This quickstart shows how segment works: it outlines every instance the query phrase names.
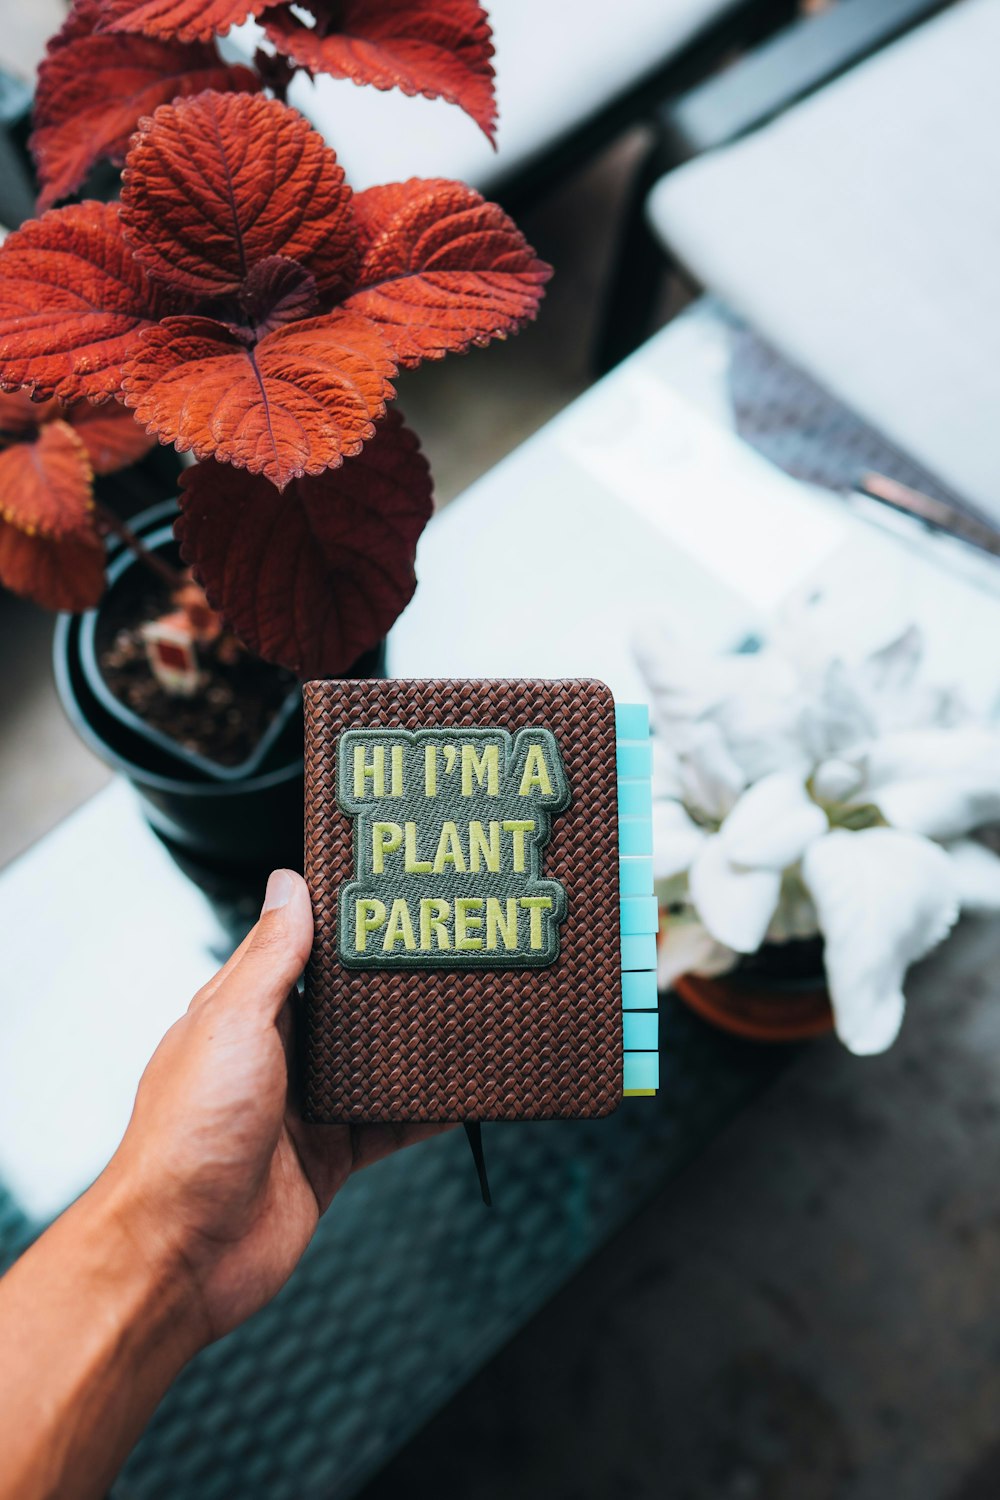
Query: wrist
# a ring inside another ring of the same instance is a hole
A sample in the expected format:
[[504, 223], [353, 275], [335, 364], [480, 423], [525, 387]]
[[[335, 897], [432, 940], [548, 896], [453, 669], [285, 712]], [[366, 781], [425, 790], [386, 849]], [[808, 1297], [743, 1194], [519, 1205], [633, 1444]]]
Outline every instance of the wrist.
[[115, 1289], [121, 1313], [130, 1328], [141, 1329], [144, 1341], [155, 1346], [174, 1374], [211, 1339], [199, 1291], [182, 1247], [161, 1222], [141, 1182], [137, 1182], [132, 1171], [115, 1157], [77, 1206], [82, 1210], [90, 1230], [101, 1246], [102, 1273]]
[[5, 1348], [18, 1353], [0, 1364], [0, 1450], [4, 1455], [0, 1494], [31, 1500], [45, 1496], [95, 1497], [106, 1493], [113, 1477], [172, 1380], [204, 1341], [189, 1278], [164, 1241], [147, 1229], [141, 1202], [127, 1176], [112, 1163], [100, 1179], [51, 1225], [0, 1280], [0, 1330]]

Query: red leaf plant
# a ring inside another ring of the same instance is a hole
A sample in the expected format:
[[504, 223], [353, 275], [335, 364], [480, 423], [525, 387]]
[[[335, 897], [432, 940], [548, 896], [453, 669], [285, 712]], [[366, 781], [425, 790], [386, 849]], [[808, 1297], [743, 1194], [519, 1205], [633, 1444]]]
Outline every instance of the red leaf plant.
[[102, 0], [77, 0], [66, 22], [48, 45], [48, 54], [40, 69], [34, 105], [35, 127], [31, 143], [42, 187], [37, 204], [42, 210], [79, 189], [93, 166], [103, 158], [122, 163], [138, 120], [163, 103], [209, 89], [256, 91], [262, 84], [248, 67], [225, 65], [212, 42], [188, 43], [123, 34], [94, 34], [102, 12]]
[[[95, 164], [105, 157], [121, 163], [133, 128], [159, 104], [207, 90], [255, 92], [265, 83], [282, 91], [297, 69], [446, 101], [462, 108], [495, 144], [496, 114], [491, 34], [485, 11], [477, 0], [310, 0], [304, 8], [285, 0], [74, 0], [71, 15], [50, 43], [39, 73], [32, 147], [42, 187], [38, 206], [45, 208], [78, 190]], [[258, 70], [223, 62], [214, 37], [253, 16], [257, 16], [275, 56], [257, 51]]]
[[262, 95], [206, 93], [159, 108], [133, 139], [126, 163], [121, 205], [85, 203], [51, 211], [10, 236], [0, 252], [0, 387], [29, 387], [37, 397], [101, 400], [120, 393], [149, 432], [179, 448], [262, 473], [281, 488], [301, 475], [314, 475], [359, 452], [393, 395], [395, 370], [508, 335], [535, 313], [549, 272], [505, 213], [459, 182], [413, 180], [352, 195], [332, 150], [295, 110]]
[[67, 407], [54, 400], [36, 404], [24, 393], [0, 395], [0, 583], [50, 609], [81, 610], [98, 604], [104, 589], [104, 539], [93, 495], [93, 478], [130, 465], [148, 450], [152, 441], [120, 406], [92, 407], [85, 401]]
[[[200, 460], [183, 475], [177, 535], [184, 560], [227, 625], [251, 651], [307, 677], [342, 672], [384, 634], [413, 593], [415, 543], [432, 510], [432, 479], [415, 437], [388, 407], [398, 370], [507, 336], [535, 315], [549, 272], [502, 210], [459, 182], [416, 179], [352, 194], [334, 152], [297, 112], [261, 91], [259, 78], [220, 63], [209, 33], [246, 18], [247, 7], [227, 0], [79, 0], [43, 65], [36, 146], [50, 201], [80, 181], [90, 165], [73, 123], [85, 117], [93, 150], [120, 156], [131, 109], [146, 110], [127, 149], [120, 204], [88, 201], [48, 211], [10, 235], [0, 250], [0, 390], [30, 393], [7, 398], [0, 462], [0, 577], [11, 586], [55, 607], [84, 608], [100, 595], [102, 547], [89, 490], [90, 472], [119, 452], [110, 435], [128, 429], [136, 457], [152, 436]], [[282, 6], [268, 6], [264, 22], [294, 60], [313, 47], [328, 72], [473, 103], [467, 84], [447, 84], [444, 56], [491, 81], [488, 29], [480, 6], [460, 0], [316, 0], [312, 29]], [[71, 88], [74, 50], [90, 74]], [[489, 122], [492, 94], [479, 92], [474, 108]], [[17, 448], [31, 452], [32, 480]]]
[[226, 619], [247, 647], [260, 656], [286, 664], [304, 678], [326, 675], [331, 662], [351, 663], [380, 639], [408, 602], [415, 588], [414, 556], [417, 540], [431, 512], [431, 477], [416, 438], [393, 410], [358, 458], [318, 476], [295, 479], [283, 494], [263, 478], [248, 478], [229, 466], [203, 462], [182, 475], [183, 507], [176, 529], [184, 558], [194, 563], [210, 600], [227, 600]]

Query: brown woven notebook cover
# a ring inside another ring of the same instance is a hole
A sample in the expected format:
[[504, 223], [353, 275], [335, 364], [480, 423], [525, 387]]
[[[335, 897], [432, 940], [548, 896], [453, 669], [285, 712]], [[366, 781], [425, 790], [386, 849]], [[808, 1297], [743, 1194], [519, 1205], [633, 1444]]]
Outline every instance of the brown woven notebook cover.
[[611, 691], [596, 680], [321, 680], [306, 684], [306, 875], [315, 909], [315, 943], [305, 979], [304, 1113], [313, 1121], [493, 1120], [592, 1117], [610, 1113], [622, 1097], [622, 1059], [615, 717]]

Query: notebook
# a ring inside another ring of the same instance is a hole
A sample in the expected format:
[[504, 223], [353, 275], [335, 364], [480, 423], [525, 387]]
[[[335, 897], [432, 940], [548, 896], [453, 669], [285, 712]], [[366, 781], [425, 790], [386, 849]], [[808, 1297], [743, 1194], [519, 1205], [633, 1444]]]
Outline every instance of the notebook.
[[[313, 1121], [378, 1122], [584, 1118], [608, 1114], [623, 1096], [623, 942], [636, 957], [627, 979], [635, 997], [634, 972], [640, 965], [655, 994], [655, 914], [642, 787], [648, 801], [648, 744], [633, 744], [630, 780], [643, 808], [621, 821], [635, 851], [628, 895], [620, 892], [618, 762], [615, 707], [610, 688], [594, 680], [321, 680], [306, 685], [306, 876], [315, 906], [315, 944], [305, 980], [304, 1108]], [[649, 1050], [634, 1079], [637, 1091], [656, 1087]]]

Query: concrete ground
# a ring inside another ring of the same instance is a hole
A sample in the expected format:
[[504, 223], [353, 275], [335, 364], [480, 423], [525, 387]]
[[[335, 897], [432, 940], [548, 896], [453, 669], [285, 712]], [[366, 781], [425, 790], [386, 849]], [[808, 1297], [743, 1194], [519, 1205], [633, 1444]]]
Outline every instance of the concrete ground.
[[[460, 1496], [467, 1500], [873, 1500], [996, 1500], [1000, 1495], [1000, 1124], [1000, 995], [994, 934], [969, 924], [912, 979], [910, 1015], [900, 1044], [884, 1058], [859, 1063], [831, 1043], [817, 1044], [681, 1178], [674, 1181], [367, 1489], [365, 1500]], [[400, 402], [425, 442], [445, 501], [586, 386], [589, 347], [618, 204], [640, 141], [632, 138], [525, 220], [525, 229], [558, 271], [541, 323], [510, 343], [407, 376]], [[0, 598], [6, 688], [0, 732], [0, 864], [25, 847], [101, 784], [106, 774], [62, 720], [48, 672], [50, 623], [31, 607]], [[51, 0], [1, 1], [0, 19], [18, 17], [17, 40], [27, 60]]]

